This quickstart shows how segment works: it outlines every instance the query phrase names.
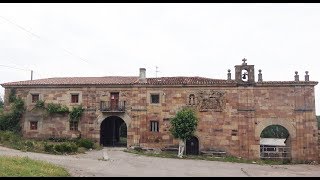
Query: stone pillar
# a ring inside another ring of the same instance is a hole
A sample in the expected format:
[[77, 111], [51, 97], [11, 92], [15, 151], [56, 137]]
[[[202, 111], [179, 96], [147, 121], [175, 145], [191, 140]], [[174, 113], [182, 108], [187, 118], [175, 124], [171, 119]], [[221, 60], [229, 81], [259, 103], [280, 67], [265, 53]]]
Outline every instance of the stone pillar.
[[299, 81], [299, 78], [298, 71], [295, 71], [295, 77], [294, 75], [295, 81]]
[[231, 71], [232, 70], [228, 69], [228, 75], [227, 73], [228, 77], [228, 80], [231, 80]]
[[309, 81], [309, 78], [308, 71], [305, 71], [306, 75], [305, 76], [305, 81]]
[[263, 80], [262, 79], [262, 75], [261, 71], [263, 70], [259, 69], [258, 80], [258, 82], [262, 82]]

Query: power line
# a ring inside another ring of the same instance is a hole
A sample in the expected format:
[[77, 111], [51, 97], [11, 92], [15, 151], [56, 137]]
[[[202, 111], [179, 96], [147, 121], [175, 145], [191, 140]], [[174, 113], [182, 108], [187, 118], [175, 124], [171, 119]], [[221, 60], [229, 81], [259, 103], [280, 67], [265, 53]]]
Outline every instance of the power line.
[[15, 67], [11, 66], [3, 65], [0, 64], [0, 66], [14, 69], [26, 71], [30, 71], [31, 73], [31, 80], [33, 80], [33, 70], [25, 69]]
[[14, 69], [22, 70], [26, 71], [30, 71], [32, 70], [20, 68], [11, 66], [5, 65], [0, 64], [0, 66]]
[[15, 26], [24, 31], [27, 32], [33, 36], [37, 37], [37, 38], [41, 39], [40, 36], [37, 35], [28, 30], [21, 26], [17, 24], [2, 16], [0, 16], [1, 18], [5, 20], [11, 24], [15, 25]]
[[[44, 40], [48, 43], [50, 44], [51, 42], [47, 39], [45, 39], [34, 33], [28, 30], [22, 26], [17, 24], [2, 16], [0, 16], [0, 18], [4, 19], [5, 20], [11, 24], [17, 27], [25, 32], [26, 32], [32, 36], [33, 36], [39, 39], [44, 41]], [[57, 46], [64, 51], [70, 55], [75, 57], [85, 62], [89, 63], [89, 61], [84, 58], [81, 57], [74, 54], [70, 51], [66, 49], [55, 44]]]

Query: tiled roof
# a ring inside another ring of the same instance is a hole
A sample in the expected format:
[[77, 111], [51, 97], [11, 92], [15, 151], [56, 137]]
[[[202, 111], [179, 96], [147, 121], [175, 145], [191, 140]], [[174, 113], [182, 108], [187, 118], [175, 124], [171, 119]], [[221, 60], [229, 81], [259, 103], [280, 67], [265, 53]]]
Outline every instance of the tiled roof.
[[97, 85], [102, 84], [100, 85], [109, 84], [132, 84], [136, 81], [137, 81], [138, 77], [130, 77], [114, 76], [111, 76], [107, 77], [65, 77], [53, 78], [41, 79], [24, 81], [12, 82], [2, 84], [2, 86], [24, 86], [43, 85]]
[[[148, 78], [146, 83], [139, 82], [139, 77], [135, 76], [108, 76], [104, 77], [66, 77], [52, 78], [32, 80], [11, 82], [0, 84], [4, 87], [17, 86], [55, 86], [78, 85], [206, 85], [237, 86], [237, 81], [233, 80], [214, 79], [201, 77], [166, 77], [152, 78]], [[288, 86], [295, 85], [315, 85], [319, 83], [315, 81], [264, 81], [262, 82], [255, 82], [257, 86], [279, 86], [290, 85]]]
[[229, 80], [215, 79], [200, 77], [162, 77], [158, 78], [147, 78], [147, 84], [158, 85], [192, 85], [209, 84], [231, 84], [236, 82], [232, 80]]
[[214, 79], [199, 77], [169, 77], [151, 78], [147, 78], [147, 83], [139, 83], [139, 77], [132, 77], [126, 76], [128, 77], [118, 76], [109, 76], [107, 77], [68, 77], [52, 78], [42, 79], [23, 81], [4, 83], [0, 85], [5, 87], [12, 86], [26, 86], [49, 85], [105, 85], [131, 85], [135, 84], [158, 85], [188, 85], [211, 84], [231, 84], [236, 82], [232, 80], [226, 81], [228, 80]]

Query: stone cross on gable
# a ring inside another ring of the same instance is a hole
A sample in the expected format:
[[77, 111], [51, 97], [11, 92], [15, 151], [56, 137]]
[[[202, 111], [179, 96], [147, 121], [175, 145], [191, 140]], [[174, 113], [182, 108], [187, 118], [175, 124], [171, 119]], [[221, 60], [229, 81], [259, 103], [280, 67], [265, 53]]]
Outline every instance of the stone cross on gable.
[[242, 61], [243, 61], [243, 65], [247, 65], [246, 64], [247, 59], [245, 58], [243, 58]]

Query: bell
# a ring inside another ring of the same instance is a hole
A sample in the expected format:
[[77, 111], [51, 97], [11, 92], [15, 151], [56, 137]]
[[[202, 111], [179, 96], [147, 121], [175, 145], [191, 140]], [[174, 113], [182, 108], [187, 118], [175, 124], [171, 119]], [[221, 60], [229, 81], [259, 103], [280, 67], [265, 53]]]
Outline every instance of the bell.
[[246, 79], [246, 74], [243, 74], [243, 75], [242, 79]]

